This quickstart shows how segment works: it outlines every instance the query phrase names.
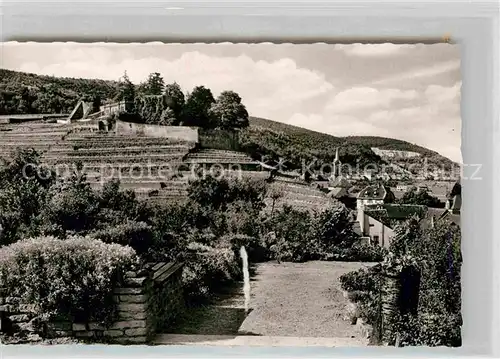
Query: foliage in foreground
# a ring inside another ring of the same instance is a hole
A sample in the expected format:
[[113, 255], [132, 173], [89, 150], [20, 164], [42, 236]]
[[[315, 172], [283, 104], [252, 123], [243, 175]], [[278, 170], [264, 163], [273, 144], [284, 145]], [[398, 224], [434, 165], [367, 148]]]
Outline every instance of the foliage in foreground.
[[66, 179], [48, 176], [48, 181], [37, 177], [27, 178], [18, 175], [27, 163], [38, 165], [39, 159], [35, 152], [21, 152], [0, 171], [0, 193], [9, 193], [8, 197], [0, 197], [0, 245], [6, 245], [29, 237], [52, 236], [63, 239], [76, 235], [112, 244], [127, 245], [134, 249], [142, 262], [179, 260], [186, 262], [184, 280], [188, 299], [197, 300], [207, 298], [226, 281], [241, 279], [240, 247], [245, 245], [251, 262], [275, 259], [286, 261], [325, 260], [380, 260], [382, 251], [377, 247], [360, 245], [352, 227], [352, 222], [349, 211], [343, 207], [333, 207], [317, 213], [302, 212], [287, 207], [273, 210], [271, 215], [266, 211], [265, 198], [271, 195], [265, 181], [249, 179], [241, 180], [204, 176], [190, 183], [187, 201], [151, 206], [137, 200], [133, 192], [121, 190], [119, 182], [113, 181], [105, 184], [101, 190], [92, 190], [84, 175], [76, 173]]
[[401, 345], [452, 346], [461, 346], [461, 288], [460, 273], [462, 261], [460, 247], [460, 228], [445, 221], [436, 223], [435, 227], [423, 230], [416, 221], [412, 219], [397, 229], [396, 235], [381, 267], [346, 274], [341, 278], [342, 286], [358, 304], [360, 314], [366, 321], [375, 326], [380, 319], [379, 302], [381, 294], [381, 279], [378, 270], [390, 269], [399, 272], [410, 266], [418, 269], [421, 274], [420, 280], [419, 297], [417, 310], [414, 314], [401, 312], [393, 318], [392, 322], [385, 323], [385, 331], [384, 335], [389, 344], [394, 344], [398, 336]]
[[63, 240], [52, 237], [41, 237], [20, 241], [0, 249], [0, 283], [12, 297], [20, 298], [21, 302], [33, 304], [38, 315], [45, 320], [55, 317], [69, 318], [78, 321], [89, 321], [108, 322], [114, 318], [115, 310], [112, 294], [113, 288], [123, 271], [134, 266], [137, 259], [133, 250], [129, 247], [116, 244], [110, 244], [84, 237], [73, 237]]

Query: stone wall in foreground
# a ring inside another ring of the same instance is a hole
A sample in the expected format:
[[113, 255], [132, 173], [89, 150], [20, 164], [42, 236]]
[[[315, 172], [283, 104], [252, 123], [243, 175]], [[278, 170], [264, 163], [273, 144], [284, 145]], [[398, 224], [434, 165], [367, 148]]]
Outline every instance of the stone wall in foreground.
[[143, 344], [149, 342], [154, 336], [156, 332], [168, 326], [184, 309], [184, 300], [181, 280], [183, 263], [162, 263], [149, 264], [146, 269], [139, 272], [126, 272], [123, 285], [113, 290], [113, 298], [117, 306], [117, 319], [111, 325], [105, 326], [100, 323], [89, 322], [85, 323], [78, 323], [65, 320], [53, 320], [45, 323], [36, 317], [34, 305], [19, 303], [19, 299], [6, 296], [5, 292], [0, 292], [0, 331], [11, 336], [21, 336], [33, 341], [48, 338], [73, 337], [79, 339], [84, 339], [94, 342], [104, 342], [120, 344]]

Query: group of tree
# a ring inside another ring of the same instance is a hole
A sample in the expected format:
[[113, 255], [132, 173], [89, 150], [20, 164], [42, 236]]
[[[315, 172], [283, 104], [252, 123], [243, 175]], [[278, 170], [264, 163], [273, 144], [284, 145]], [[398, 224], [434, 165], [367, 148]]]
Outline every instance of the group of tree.
[[133, 105], [130, 111], [136, 114], [139, 121], [151, 124], [195, 126], [205, 128], [238, 129], [248, 127], [248, 113], [239, 95], [232, 91], [223, 91], [216, 99], [210, 89], [203, 86], [197, 86], [189, 93], [185, 94], [176, 82], [166, 84], [161, 74], [157, 72], [151, 73], [145, 81], [137, 85], [132, 82], [126, 72], [119, 81], [111, 81], [62, 78], [29, 74], [5, 70], [1, 70], [0, 77], [0, 114], [70, 113], [80, 99], [93, 103], [93, 110], [97, 111], [102, 102], [123, 101]]
[[135, 87], [125, 72], [119, 83], [116, 100], [124, 100], [134, 104], [133, 110], [141, 121], [149, 124], [193, 126], [210, 129], [240, 129], [249, 126], [248, 113], [239, 95], [233, 91], [223, 91], [216, 99], [213, 95], [211, 90], [203, 86], [197, 86], [186, 96], [177, 82], [166, 84], [160, 73], [156, 72], [150, 74], [146, 81]]
[[396, 201], [400, 204], [404, 204], [419, 205], [426, 206], [432, 208], [442, 208], [445, 204], [436, 197], [431, 194], [425, 189], [413, 186], [405, 192], [401, 198]]

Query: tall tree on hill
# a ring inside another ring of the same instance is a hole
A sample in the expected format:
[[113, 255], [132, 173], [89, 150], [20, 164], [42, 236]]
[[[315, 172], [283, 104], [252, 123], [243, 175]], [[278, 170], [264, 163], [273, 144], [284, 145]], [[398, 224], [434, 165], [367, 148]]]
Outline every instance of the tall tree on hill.
[[102, 103], [101, 101], [101, 97], [99, 93], [96, 93], [92, 98], [92, 112], [98, 112]]
[[215, 103], [211, 106], [210, 113], [218, 127], [226, 129], [244, 128], [249, 126], [248, 113], [245, 107], [241, 102], [241, 97], [236, 93], [232, 91], [223, 91], [218, 97]]
[[164, 87], [165, 87], [163, 78], [160, 73], [156, 72], [154, 72], [149, 75], [147, 80], [144, 86], [145, 94], [148, 95], [162, 95]]
[[118, 83], [117, 100], [129, 102], [133, 103], [135, 98], [135, 86], [130, 80], [128, 76], [126, 71], [125, 71], [123, 76]]
[[210, 128], [215, 127], [212, 122], [209, 113], [211, 106], [215, 101], [213, 96], [211, 90], [202, 86], [196, 86], [188, 96], [183, 110], [182, 117], [183, 124], [187, 126], [197, 126], [205, 128]]
[[165, 85], [165, 91], [166, 103], [167, 107], [173, 111], [174, 117], [178, 120], [180, 119], [183, 108], [185, 104], [185, 98], [183, 93], [179, 85], [175, 81], [174, 83]]
[[29, 88], [27, 87], [23, 87], [19, 96], [18, 109], [17, 108], [18, 113], [24, 114], [27, 113], [32, 113], [32, 103], [35, 101], [36, 97], [32, 95]]

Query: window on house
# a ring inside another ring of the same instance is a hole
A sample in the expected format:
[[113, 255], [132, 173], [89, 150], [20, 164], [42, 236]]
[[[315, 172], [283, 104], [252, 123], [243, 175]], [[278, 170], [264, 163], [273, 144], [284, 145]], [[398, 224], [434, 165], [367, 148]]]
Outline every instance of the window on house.
[[374, 235], [373, 238], [373, 244], [377, 245], [381, 244], [379, 242], [379, 237], [378, 235]]

